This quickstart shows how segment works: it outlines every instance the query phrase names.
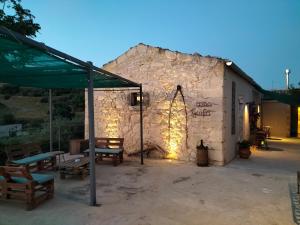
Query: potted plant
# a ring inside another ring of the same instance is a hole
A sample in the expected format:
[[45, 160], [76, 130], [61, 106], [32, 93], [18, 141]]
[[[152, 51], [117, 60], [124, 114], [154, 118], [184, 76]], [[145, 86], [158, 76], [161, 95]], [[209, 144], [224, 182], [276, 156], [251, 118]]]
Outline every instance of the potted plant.
[[240, 158], [248, 159], [249, 158], [251, 154], [250, 147], [251, 145], [249, 141], [245, 140], [242, 141], [238, 143], [239, 147], [239, 154]]

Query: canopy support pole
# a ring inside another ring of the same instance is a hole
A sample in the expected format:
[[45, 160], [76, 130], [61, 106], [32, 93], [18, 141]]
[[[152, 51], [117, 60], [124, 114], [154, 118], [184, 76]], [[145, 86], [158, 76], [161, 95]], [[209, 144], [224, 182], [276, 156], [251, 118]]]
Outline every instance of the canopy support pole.
[[141, 165], [145, 164], [144, 163], [143, 154], [143, 99], [142, 88], [142, 84], [140, 84], [139, 96], [140, 98], [140, 142], [141, 158]]
[[94, 108], [93, 81], [92, 66], [93, 66], [91, 62], [88, 62], [90, 66], [89, 68], [88, 79], [88, 100], [89, 130], [89, 147], [90, 153], [89, 151], [90, 161], [90, 206], [96, 206], [96, 186], [95, 165], [95, 138], [94, 117]]
[[52, 105], [52, 89], [49, 89], [49, 136], [50, 152], [54, 151], [53, 150], [53, 126], [52, 128], [53, 122], [53, 117], [52, 112], [53, 114]]

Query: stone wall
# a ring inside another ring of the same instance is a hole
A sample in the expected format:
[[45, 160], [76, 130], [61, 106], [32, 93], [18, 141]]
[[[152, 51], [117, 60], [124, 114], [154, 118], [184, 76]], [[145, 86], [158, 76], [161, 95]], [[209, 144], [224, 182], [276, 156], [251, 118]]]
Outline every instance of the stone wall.
[[[133, 81], [143, 84], [143, 91], [149, 93], [150, 99], [149, 106], [144, 107], [144, 139], [147, 144], [151, 143], [158, 145], [169, 152], [168, 157], [183, 160], [194, 160], [196, 156], [196, 146], [203, 138], [205, 145], [209, 145], [209, 156], [211, 163], [220, 165], [224, 164], [223, 141], [223, 108], [224, 62], [218, 58], [208, 57], [203, 57], [198, 54], [191, 55], [139, 44], [122, 55], [115, 60], [105, 65], [104, 69], [120, 75]], [[129, 105], [128, 96], [131, 91], [95, 91], [95, 124], [96, 136], [125, 137], [125, 149], [127, 153], [139, 150], [139, 109]], [[181, 85], [183, 97], [177, 90], [177, 85]]]

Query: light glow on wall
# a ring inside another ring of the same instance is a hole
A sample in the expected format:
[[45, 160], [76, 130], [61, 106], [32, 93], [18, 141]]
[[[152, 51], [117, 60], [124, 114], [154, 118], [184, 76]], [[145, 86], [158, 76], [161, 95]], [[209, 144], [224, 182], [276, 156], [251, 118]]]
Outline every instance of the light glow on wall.
[[121, 116], [119, 111], [116, 106], [116, 102], [114, 98], [111, 98], [111, 99], [107, 97], [102, 103], [100, 107], [101, 119], [99, 122], [99, 126], [101, 126], [101, 128], [102, 132], [101, 132], [100, 136], [115, 138], [119, 137], [120, 123]]
[[171, 140], [169, 144], [169, 152], [167, 156], [167, 158], [172, 159], [177, 159], [178, 157], [177, 150], [178, 152], [178, 146], [176, 141], [175, 140]]
[[182, 97], [178, 95], [174, 101], [173, 102], [170, 114], [169, 135], [168, 152], [167, 158], [174, 159], [178, 159], [182, 153], [182, 150], [184, 146], [185, 136], [186, 131], [185, 124], [185, 108], [184, 103], [181, 98]]
[[261, 111], [260, 105], [257, 105], [257, 113], [259, 113], [260, 115], [257, 121], [257, 127], [260, 128], [261, 128]]
[[250, 136], [250, 128], [249, 113], [249, 108], [248, 104], [245, 104], [244, 108], [243, 119], [243, 139], [245, 140], [249, 140]]
[[115, 138], [119, 136], [118, 134], [119, 132], [119, 122], [118, 115], [111, 114], [111, 116], [107, 117], [106, 116], [106, 121], [107, 123], [105, 129], [105, 133], [107, 137]]
[[300, 137], [300, 107], [298, 107], [298, 137]]

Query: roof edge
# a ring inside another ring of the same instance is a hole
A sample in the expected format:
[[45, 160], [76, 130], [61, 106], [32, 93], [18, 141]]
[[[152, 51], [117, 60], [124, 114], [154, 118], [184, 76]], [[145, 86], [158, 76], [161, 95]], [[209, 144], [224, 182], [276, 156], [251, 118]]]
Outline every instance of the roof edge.
[[134, 49], [140, 47], [138, 46], [143, 46], [149, 48], [153, 48], [157, 49], [161, 51], [169, 51], [176, 54], [180, 54], [187, 55], [195, 57], [212, 58], [219, 60], [225, 63], [225, 65], [231, 69], [235, 72], [242, 78], [255, 87], [258, 91], [263, 92], [265, 91], [259, 84], [255, 82], [253, 78], [252, 78], [239, 67], [232, 61], [228, 59], [215, 56], [207, 55], [202, 55], [196, 52], [194, 53], [188, 53], [180, 52], [175, 50], [171, 50], [167, 48], [157, 47], [159, 46], [154, 46], [142, 43], [138, 43], [138, 44], [132, 47], [131, 47], [126, 51], [114, 59], [102, 65], [102, 69], [103, 68], [115, 62], [118, 62], [118, 59], [127, 54]]
[[263, 93], [264, 92], [266, 91], [256, 82], [255, 82], [253, 78], [252, 78], [245, 72], [232, 61], [230, 60], [224, 60], [226, 66], [231, 69], [238, 74], [245, 80], [249, 83], [259, 91]]

